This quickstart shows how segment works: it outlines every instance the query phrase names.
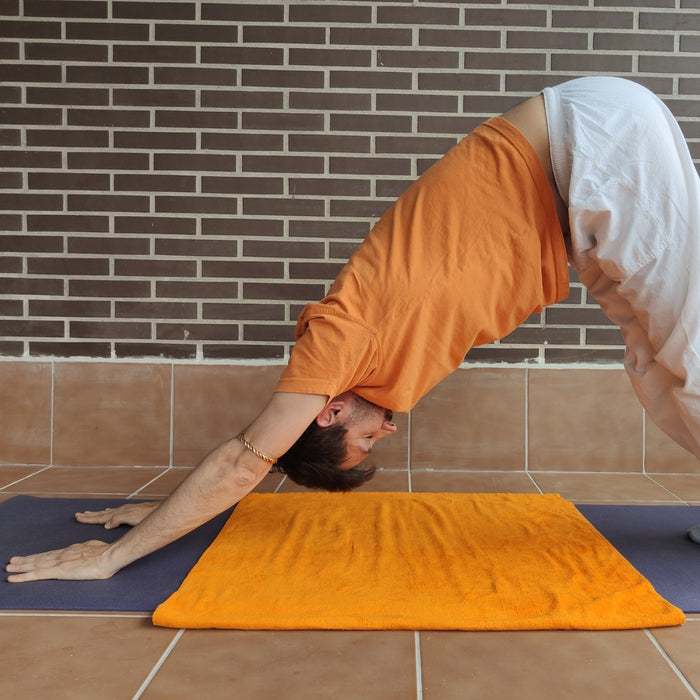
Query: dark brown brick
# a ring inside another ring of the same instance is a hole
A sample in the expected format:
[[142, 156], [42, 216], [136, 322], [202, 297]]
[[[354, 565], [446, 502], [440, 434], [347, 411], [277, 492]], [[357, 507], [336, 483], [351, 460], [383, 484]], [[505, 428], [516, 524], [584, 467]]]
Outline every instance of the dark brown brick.
[[67, 251], [70, 253], [93, 254], [112, 255], [136, 255], [147, 256], [150, 251], [150, 243], [148, 239], [127, 237], [122, 236], [116, 237], [106, 236], [94, 237], [80, 236], [80, 237], [68, 237]]
[[229, 66], [254, 65], [269, 65], [282, 66], [284, 59], [284, 53], [282, 49], [266, 47], [220, 46], [207, 46], [201, 48], [201, 64], [225, 64]]
[[459, 108], [459, 100], [457, 95], [435, 95], [390, 93], [377, 95], [377, 109], [383, 111], [402, 111], [411, 113], [422, 112], [441, 112], [456, 113]]
[[115, 216], [115, 233], [186, 235], [193, 235], [196, 231], [196, 222], [194, 218], [189, 218], [122, 216]]
[[486, 48], [499, 49], [501, 40], [500, 33], [496, 31], [490, 31], [466, 29], [431, 29], [421, 28], [419, 32], [419, 45], [424, 46], [478, 48]]
[[285, 172], [296, 173], [323, 173], [324, 167], [323, 158], [319, 157], [305, 156], [288, 156], [282, 155], [278, 156], [258, 155], [243, 155], [243, 172], [264, 172], [281, 173]]
[[63, 237], [51, 236], [11, 235], [4, 233], [0, 238], [0, 251], [7, 252], [30, 252], [59, 253], [63, 252]]
[[24, 16], [31, 17], [63, 17], [72, 18], [76, 17], [97, 18], [106, 18], [108, 3], [104, 0], [24, 0], [23, 7]]
[[330, 27], [330, 44], [348, 45], [350, 46], [365, 45], [374, 47], [379, 46], [412, 46], [412, 29], [405, 28], [364, 27], [360, 30], [353, 27]]
[[441, 90], [465, 92], [470, 91], [485, 92], [483, 91], [498, 92], [499, 88], [499, 77], [495, 74], [484, 74], [473, 72], [460, 71], [456, 72], [436, 73], [420, 73], [418, 79], [419, 90], [429, 90], [434, 91]]
[[645, 72], [654, 72], [674, 74], [683, 73], [698, 74], [698, 61], [697, 57], [689, 56], [673, 56], [643, 55], [639, 57], [639, 70]]
[[325, 43], [325, 28], [314, 26], [304, 26], [285, 24], [283, 25], [249, 25], [243, 27], [243, 43], [293, 44], [301, 44], [308, 45]]
[[203, 2], [201, 6], [202, 20], [218, 20], [236, 22], [247, 21], [265, 23], [283, 22], [284, 18], [284, 5], [276, 3], [256, 3], [252, 4], [232, 3]]
[[460, 65], [460, 53], [457, 51], [444, 51], [410, 50], [399, 51], [395, 50], [380, 50], [377, 53], [377, 59], [380, 65], [389, 68], [395, 67], [404, 68], [421, 68], [438, 69], [442, 68], [447, 69], [451, 68], [456, 70]]
[[157, 110], [155, 117], [155, 127], [177, 127], [191, 129], [200, 129], [207, 128], [233, 130], [237, 128], [238, 124], [238, 115], [234, 112], [225, 112], [198, 110], [194, 111], [186, 110]]
[[120, 84], [148, 84], [148, 68], [136, 66], [135, 67], [127, 66], [102, 65], [88, 66], [72, 66], [70, 65], [66, 67], [67, 78], [68, 82], [75, 83], [97, 83]]
[[186, 68], [180, 67], [175, 68], [167, 67], [157, 67], [154, 69], [155, 81], [157, 85], [163, 84], [184, 85], [207, 85], [234, 86], [238, 84], [238, 73], [236, 69], [201, 67]]
[[222, 132], [206, 133], [201, 133], [201, 149], [210, 150], [251, 151], [282, 151], [284, 143], [284, 137], [280, 134], [274, 134], [264, 133], [260, 134], [250, 133], [238, 133]]
[[546, 65], [546, 55], [542, 53], [521, 53], [505, 52], [489, 53], [467, 52], [465, 55], [465, 66], [467, 70], [499, 70], [503, 71], [512, 70], [535, 70], [544, 72]]
[[23, 226], [22, 217], [17, 214], [7, 214], [0, 212], [0, 228], [3, 232], [12, 231], [23, 231]]
[[0, 60], [15, 61], [20, 60], [20, 44], [17, 42], [0, 42]]
[[362, 153], [369, 153], [371, 150], [371, 137], [363, 135], [316, 134], [289, 134], [289, 151], [325, 152]]
[[61, 109], [55, 109], [20, 107], [3, 107], [0, 111], [0, 123], [5, 124], [40, 125], [61, 125]]
[[292, 237], [316, 238], [327, 239], [331, 230], [333, 231], [333, 235], [339, 238], [343, 238], [364, 239], [368, 232], [368, 225], [364, 222], [354, 222], [342, 221], [331, 224], [327, 221], [289, 221], [289, 235]]
[[196, 136], [194, 133], [151, 131], [142, 132], [134, 131], [125, 131], [127, 132], [116, 131], [114, 134], [114, 144], [116, 148], [133, 149], [165, 150], [170, 149], [188, 149], [193, 150], [196, 146]]
[[114, 263], [114, 274], [120, 276], [131, 276], [155, 278], [156, 277], [195, 277], [197, 273], [197, 268], [196, 261], [190, 260], [146, 259], [144, 260], [130, 259], [117, 259]]
[[41, 42], [43, 43], [25, 43], [25, 59], [30, 60], [40, 60], [56, 62], [80, 61], [93, 62], [104, 62], [108, 60], [108, 47], [100, 44], [70, 43], [65, 42], [57, 43]]
[[235, 109], [239, 108], [258, 109], [281, 109], [283, 106], [283, 94], [279, 92], [235, 90], [228, 90], [214, 91], [202, 90], [201, 97], [202, 107], [227, 108]]
[[103, 170], [147, 170], [149, 167], [149, 157], [147, 153], [94, 152], [82, 152], [69, 152], [67, 156], [69, 168], [82, 170], [86, 169]]
[[112, 5], [112, 14], [113, 18], [136, 19], [194, 20], [196, 16], [194, 2], [140, 2], [132, 0], [113, 0]]
[[64, 283], [62, 279], [38, 278], [40, 279], [24, 277], [20, 278], [0, 277], [0, 294], [5, 294], [13, 296], [27, 296], [34, 295], [45, 296], [50, 295], [59, 296], [63, 296]]
[[2, 34], [5, 38], [50, 38], [61, 39], [61, 23], [48, 21], [44, 19], [33, 21], [21, 21], [4, 19], [3, 23]]
[[23, 175], [19, 172], [6, 172], [0, 171], [0, 189], [21, 189], [23, 186]]
[[632, 29], [634, 25], [634, 14], [630, 11], [615, 12], [577, 9], [575, 10], [552, 10], [552, 27], [557, 28], [564, 28], [568, 29], [581, 28], [591, 29], [595, 28], [614, 29]]
[[243, 68], [242, 73], [241, 85], [245, 86], [301, 88], [324, 88], [324, 75], [322, 71], [283, 70], [265, 70], [247, 69]]
[[214, 171], [221, 171], [236, 172], [237, 157], [233, 155], [225, 155], [194, 153], [157, 153], [154, 158], [154, 170], [180, 171], [195, 171], [199, 172]]
[[142, 110], [104, 109], [105, 110], [89, 109], [68, 109], [68, 124], [72, 126], [101, 126], [124, 127], [138, 127], [145, 128], [150, 125], [150, 115], [148, 111]]
[[46, 151], [22, 150], [5, 150], [2, 155], [2, 163], [4, 168], [61, 168], [61, 154], [57, 152]]
[[539, 32], [535, 31], [507, 31], [506, 47], [510, 49], [535, 49], [546, 50], [553, 49], [576, 50], [586, 51], [588, 47], [588, 34], [583, 32], [553, 32], [548, 30]]
[[[70, 22], [66, 23], [66, 39], [120, 41], [118, 40], [139, 41], [147, 41], [149, 37], [149, 24], [138, 24], [134, 22], [126, 23], [98, 22]], [[191, 29], [191, 25], [187, 25], [185, 29]]]
[[333, 110], [340, 111], [358, 110], [368, 111], [372, 108], [371, 95], [343, 91], [335, 92], [324, 91], [307, 93], [299, 92], [291, 92], [289, 98], [290, 108], [297, 109], [329, 111]]
[[611, 323], [599, 308], [587, 308], [583, 307], [571, 308], [553, 306], [545, 309], [545, 316], [547, 324], [556, 325], [580, 325], [584, 326], [593, 325], [610, 325]]
[[180, 197], [156, 196], [155, 211], [159, 213], [194, 213], [211, 214], [215, 215], [219, 214], [228, 214], [232, 215], [238, 213], [238, 206], [236, 198], [202, 196]]
[[115, 342], [115, 355], [118, 357], [129, 358], [152, 357], [160, 357], [176, 359], [194, 359], [196, 356], [196, 346], [192, 344], [160, 343], [151, 342], [141, 343]]
[[319, 114], [297, 113], [253, 112], [245, 112], [242, 116], [242, 128], [249, 130], [278, 130], [287, 132], [292, 131], [323, 131], [323, 115]]
[[334, 280], [343, 267], [343, 263], [323, 262], [309, 262], [297, 263], [291, 262], [289, 265], [291, 279], [300, 279], [316, 280], [320, 279], [327, 280]]
[[114, 174], [114, 191], [133, 191], [154, 192], [158, 191], [169, 192], [190, 192], [192, 193], [196, 191], [196, 179], [194, 176], [176, 175], [167, 175], [135, 174]]
[[166, 239], [158, 238], [155, 243], [155, 254], [166, 256], [207, 257], [235, 257], [238, 252], [238, 241], [234, 240], [218, 239]]
[[[397, 199], [412, 183], [414, 179], [404, 178], [402, 179], [385, 179], [377, 180], [376, 185], [376, 193], [377, 197], [388, 199], [392, 201]], [[426, 167], [421, 166], [419, 172], [422, 174], [428, 168]]]
[[29, 300], [29, 312], [31, 316], [51, 316], [71, 318], [92, 317], [109, 317], [111, 312], [109, 301], [97, 301], [58, 299], [48, 300]]
[[397, 154], [411, 154], [424, 155], [431, 154], [441, 156], [457, 143], [457, 139], [448, 137], [399, 136], [377, 136], [375, 143], [376, 153]]
[[352, 242], [331, 242], [329, 249], [329, 258], [343, 261], [347, 261], [358, 247], [358, 243], [354, 241]]
[[[345, 218], [352, 217], [366, 219], [381, 217], [388, 208], [396, 197], [392, 196], [392, 202], [387, 202], [376, 198], [369, 200], [333, 200], [330, 205], [330, 210], [331, 216]], [[399, 190], [399, 194], [405, 190], [409, 183], [405, 183], [403, 187]]]
[[294, 283], [290, 282], [280, 283], [273, 283], [247, 282], [243, 284], [243, 297], [249, 300], [261, 299], [297, 301], [306, 302], [313, 300], [321, 300], [325, 295], [325, 285], [321, 283]]
[[411, 132], [412, 117], [408, 116], [386, 115], [359, 115], [351, 113], [352, 114], [335, 114], [331, 115], [331, 129], [337, 131], [361, 131], [374, 133], [379, 132]]
[[88, 195], [86, 194], [74, 195], [68, 194], [67, 199], [68, 211], [100, 211], [123, 212], [145, 212], [149, 211], [149, 202], [148, 197], [131, 195], [115, 195], [111, 194], [97, 195]]
[[31, 85], [27, 87], [27, 104], [34, 104], [59, 105], [92, 105], [97, 107], [109, 105], [109, 90], [98, 88], [85, 88], [63, 87], [52, 88], [40, 87], [32, 87]]
[[[490, 26], [499, 26], [504, 27], [508, 26], [525, 27], [547, 27], [547, 10], [531, 9], [521, 9], [510, 6], [505, 8], [494, 9], [486, 8], [481, 9], [467, 7], [464, 12], [465, 25], [469, 27]], [[566, 27], [576, 26], [564, 22], [561, 26]]]
[[282, 194], [284, 185], [282, 178], [248, 177], [212, 177], [204, 176], [202, 179], [202, 192], [207, 193], [238, 194]]
[[580, 336], [578, 328], [531, 328], [523, 326], [514, 331], [501, 340], [501, 344], [538, 344], [561, 345], [578, 345], [580, 341]]
[[475, 362], [494, 362], [517, 363], [530, 361], [539, 357], [539, 350], [536, 348], [523, 348], [525, 349], [507, 347], [496, 345], [487, 345], [470, 349], [465, 359], [466, 363]]
[[282, 324], [280, 323], [266, 323], [264, 324], [248, 324], [244, 325], [243, 339], [247, 341], [262, 342], [286, 342], [293, 343], [295, 340], [295, 324], [291, 323]]
[[[597, 33], [594, 34], [593, 43], [594, 50], [640, 51], [642, 52], [661, 51], [672, 52], [674, 49], [674, 37], [670, 34], [640, 34], [636, 35], [630, 32], [622, 33]], [[569, 48], [576, 48], [572, 46]]]
[[[590, 55], [586, 55], [587, 71], [591, 73], [596, 72], [611, 72], [619, 74], [632, 72], [632, 55], [596, 54]], [[575, 54], [558, 54], [552, 56], [551, 61], [553, 70], [562, 71], [572, 71], [577, 70], [581, 63], [581, 55]], [[646, 57], [640, 57], [640, 64]]]
[[326, 24], [344, 23], [344, 22], [356, 24], [363, 23], [369, 23], [371, 20], [371, 7], [349, 6], [343, 6], [333, 3], [325, 5], [311, 4], [300, 4], [294, 3], [289, 8], [289, 16], [291, 22], [318, 22]]
[[289, 191], [292, 196], [306, 196], [310, 195], [321, 196], [370, 196], [370, 183], [365, 179], [352, 179], [335, 177], [331, 179], [325, 178], [290, 178], [289, 185]]
[[[418, 118], [418, 133], [456, 134], [460, 137], [469, 133], [484, 120], [480, 118], [453, 116], [425, 115]], [[488, 112], [489, 116], [494, 113]]]
[[308, 65], [368, 67], [372, 65], [372, 56], [370, 50], [332, 49], [290, 49], [289, 56], [289, 61], [290, 65]]
[[109, 144], [109, 132], [100, 130], [85, 130], [87, 129], [73, 130], [66, 129], [56, 130], [27, 129], [27, 146], [77, 147], [106, 148]]
[[160, 340], [177, 340], [200, 341], [204, 340], [211, 341], [221, 340], [226, 341], [234, 341], [239, 339], [239, 330], [238, 325], [222, 323], [220, 324], [208, 323], [157, 323], [156, 337]]
[[33, 172], [28, 174], [28, 183], [30, 189], [39, 190], [59, 190], [63, 191], [76, 190], [99, 190], [106, 191], [110, 189], [110, 178], [108, 174], [85, 173], [50, 172]]
[[150, 282], [137, 280], [113, 280], [109, 279], [103, 280], [93, 280], [73, 279], [69, 281], [69, 296], [75, 297], [122, 298], [148, 298], [150, 295]]
[[166, 63], [196, 63], [196, 47], [177, 45], [173, 46], [150, 43], [142, 45], [135, 44], [113, 45], [113, 58], [114, 62], [145, 63], [151, 64]]
[[603, 329], [597, 328], [587, 328], [585, 331], [586, 345], [611, 345], [624, 346], [624, 341], [620, 329], [616, 327]]
[[324, 254], [324, 247], [322, 242], [277, 241], [249, 240], [243, 242], [243, 255], [249, 257], [266, 257], [279, 259], [294, 258], [322, 258]]
[[11, 104], [13, 103], [17, 104], [23, 101], [22, 94], [22, 88], [19, 86], [10, 86], [0, 85], [0, 102], [7, 104]]
[[238, 280], [248, 278], [252, 279], [269, 278], [282, 278], [284, 271], [284, 264], [279, 261], [273, 261], [269, 260], [261, 261], [252, 261], [208, 260], [202, 261], [202, 273], [203, 277], [225, 278], [233, 280]]
[[123, 338], [145, 339], [149, 339], [151, 335], [150, 323], [106, 321], [69, 321], [70, 338], [125, 339]]
[[331, 71], [330, 80], [330, 87], [335, 88], [358, 89], [389, 89], [410, 90], [412, 86], [412, 77], [410, 73], [406, 72], [380, 71]]
[[285, 319], [285, 307], [281, 304], [269, 304], [265, 303], [259, 304], [229, 303], [203, 303], [203, 318], [213, 320], [249, 320], [272, 321], [281, 321]]
[[64, 232], [107, 232], [109, 229], [109, 220], [107, 216], [89, 215], [84, 216], [78, 215], [50, 214], [52, 215], [27, 215], [27, 227], [29, 231]]
[[224, 282], [203, 280], [191, 281], [167, 281], [156, 281], [156, 296], [161, 299], [166, 298], [181, 299], [185, 298], [200, 299], [234, 299], [238, 297], [239, 284], [233, 280]]
[[619, 363], [623, 361], [625, 352], [624, 349], [609, 349], [575, 348], [562, 349], [554, 348], [545, 348], [544, 353], [546, 363], [603, 363], [610, 362]]
[[51, 258], [28, 258], [27, 263], [28, 274], [36, 275], [79, 276], [88, 276], [109, 275], [109, 261], [105, 259], [78, 257], [80, 258], [73, 258], [66, 256]]
[[0, 316], [23, 316], [23, 304], [21, 300], [10, 300], [4, 299], [0, 301]]
[[7, 211], [27, 211], [31, 210], [36, 211], [40, 210], [59, 211], [63, 209], [63, 199], [61, 195], [47, 194], [15, 193], [0, 193], [0, 209]]
[[210, 43], [236, 43], [238, 39], [238, 26], [229, 24], [215, 25], [205, 24], [164, 24], [158, 23], [155, 28], [155, 41], [183, 42]]
[[257, 345], [253, 344], [233, 345], [212, 345], [202, 344], [204, 359], [278, 359], [285, 356], [284, 345]]
[[242, 213], [249, 216], [262, 215], [303, 216], [323, 216], [325, 209], [325, 203], [321, 200], [289, 198], [257, 198], [245, 197], [243, 203]]
[[115, 105], [132, 106], [162, 106], [171, 107], [175, 106], [190, 107], [195, 106], [195, 92], [191, 90], [155, 89], [119, 89], [115, 88], [113, 92], [113, 100]]
[[65, 342], [29, 342], [30, 356], [79, 357], [111, 357], [111, 349], [109, 343], [95, 343], [69, 341]]
[[7, 320], [0, 320], [0, 336], [17, 337], [30, 337], [34, 336], [43, 337], [62, 337], [64, 334], [64, 325], [62, 321], [27, 320], [17, 319], [9, 319]]
[[[669, 13], [647, 12], [641, 11], [639, 14], [639, 28], [643, 30], [662, 31], [672, 30], [675, 31], [700, 31], [700, 14], [697, 12], [683, 12]], [[687, 7], [697, 10], [698, 8], [696, 0], [690, 0]]]
[[284, 223], [279, 219], [266, 219], [259, 217], [252, 219], [229, 219], [231, 218], [218, 219], [214, 217], [208, 217], [202, 220], [202, 235], [223, 236], [237, 235], [248, 236], [267, 236], [278, 237], [284, 235]]
[[115, 304], [115, 318], [151, 319], [197, 319], [197, 305], [194, 303], [172, 302], [165, 302], [117, 301]]

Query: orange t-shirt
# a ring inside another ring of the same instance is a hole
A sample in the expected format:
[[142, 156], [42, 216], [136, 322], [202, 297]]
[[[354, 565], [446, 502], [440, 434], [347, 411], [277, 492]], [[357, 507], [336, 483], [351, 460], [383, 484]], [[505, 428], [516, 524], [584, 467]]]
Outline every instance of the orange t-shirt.
[[532, 146], [513, 125], [501, 118], [493, 118], [473, 131], [414, 183], [383, 216], [351, 258], [323, 300], [304, 307], [296, 327], [297, 342], [275, 391], [319, 394], [333, 397], [350, 389], [370, 402], [397, 411], [408, 412], [422, 396], [460, 365], [471, 347], [500, 339], [520, 325], [531, 314], [567, 296], [569, 283], [565, 245], [547, 176]]

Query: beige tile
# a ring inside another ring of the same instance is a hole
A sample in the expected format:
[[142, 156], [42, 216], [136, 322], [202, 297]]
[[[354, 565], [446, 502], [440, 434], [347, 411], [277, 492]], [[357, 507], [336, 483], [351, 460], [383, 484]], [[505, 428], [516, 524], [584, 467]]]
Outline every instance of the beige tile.
[[[364, 491], [375, 492], [404, 492], [408, 491], [408, 472], [405, 470], [378, 470], [370, 481], [354, 490], [358, 492]], [[310, 490], [298, 485], [287, 477], [279, 489], [279, 493], [300, 492], [305, 492]]]
[[5, 649], [6, 659], [0, 679], [0, 696], [7, 698], [51, 698], [55, 700], [85, 700], [97, 698], [132, 698], [177, 633], [176, 630], [154, 628], [148, 619], [28, 616], [0, 616], [0, 648]]
[[509, 470], [522, 470], [525, 466], [525, 383], [526, 371], [521, 369], [493, 369], [474, 368], [457, 370], [425, 396], [412, 412], [411, 468], [453, 469], [458, 468]]
[[698, 652], [700, 648], [700, 618], [696, 616], [688, 616], [686, 623], [680, 627], [652, 629], [651, 633], [695, 690], [700, 695], [700, 656]]
[[6, 489], [12, 492], [36, 495], [40, 494], [48, 496], [62, 495], [108, 495], [116, 497], [125, 497], [136, 491], [161, 474], [163, 470], [154, 468], [120, 467], [51, 467]]
[[663, 658], [643, 630], [594, 632], [572, 631], [502, 632], [425, 632], [420, 634], [423, 684], [423, 697], [427, 700], [462, 700], [466, 698], [517, 698], [521, 700], [541, 700], [546, 697], [561, 700], [580, 700], [584, 698], [634, 698], [638, 700], [688, 700], [689, 694], [682, 682]]
[[650, 478], [657, 482], [670, 491], [676, 496], [681, 499], [688, 502], [700, 501], [700, 474], [694, 475], [671, 475], [651, 474]]
[[143, 695], [143, 700], [168, 700], [203, 696], [211, 700], [237, 698], [248, 700], [269, 700], [273, 698], [327, 699], [402, 700], [416, 697], [414, 637], [413, 632], [395, 631], [380, 632], [344, 631], [244, 631], [196, 630], [186, 632]]
[[643, 452], [643, 411], [623, 370], [567, 369], [534, 369], [529, 371], [529, 468], [533, 470], [641, 472]]
[[696, 457], [681, 447], [664, 433], [646, 415], [646, 451], [645, 462], [647, 471], [655, 473], [679, 473], [700, 474], [700, 463]]
[[45, 467], [11, 466], [0, 466], [0, 489], [15, 485], [22, 480], [31, 475], [39, 472]]
[[54, 464], [70, 466], [105, 465], [110, 466], [168, 466], [170, 462], [170, 437], [171, 369], [169, 365], [161, 364], [58, 363], [55, 372], [55, 415]]
[[279, 366], [258, 366], [254, 367], [215, 365], [176, 365], [174, 369], [173, 463], [177, 466], [195, 466], [218, 445], [234, 436], [248, 425], [265, 406], [273, 391], [283, 367]]
[[51, 457], [51, 397], [52, 391], [51, 364], [42, 362], [0, 362], [0, 463], [14, 464], [49, 464]]
[[[162, 497], [170, 495], [175, 489], [193, 469], [188, 468], [173, 468], [166, 471], [154, 481], [138, 492], [138, 496], [157, 497]], [[282, 474], [270, 473], [263, 480], [253, 491], [263, 493], [274, 492], [284, 478]]]
[[378, 468], [389, 468], [406, 469], [408, 466], [408, 448], [410, 436], [408, 427], [409, 423], [408, 414], [394, 414], [394, 421], [397, 426], [397, 431], [392, 435], [387, 437], [376, 443], [372, 450], [371, 457], [366, 461], [370, 462]]
[[605, 503], [610, 502], [620, 503], [625, 502], [656, 502], [676, 503], [680, 501], [663, 488], [642, 474], [570, 473], [533, 472], [532, 476], [544, 493], [557, 493], [567, 500]]
[[446, 471], [441, 470], [429, 471], [419, 471], [413, 470], [411, 474], [412, 488], [413, 492], [452, 493], [539, 493], [538, 489], [526, 473], [494, 472]]

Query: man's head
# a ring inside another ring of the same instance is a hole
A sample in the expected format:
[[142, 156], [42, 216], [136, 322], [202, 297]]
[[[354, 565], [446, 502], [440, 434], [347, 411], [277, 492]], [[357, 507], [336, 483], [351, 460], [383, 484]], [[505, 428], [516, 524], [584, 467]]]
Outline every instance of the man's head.
[[392, 412], [363, 399], [352, 392], [348, 391], [332, 399], [299, 439], [278, 461], [277, 469], [289, 475], [291, 479], [300, 485], [332, 491], [346, 491], [356, 487], [370, 479], [374, 473], [374, 467], [364, 468], [356, 466], [370, 453], [375, 442], [395, 432], [396, 426], [392, 420]]

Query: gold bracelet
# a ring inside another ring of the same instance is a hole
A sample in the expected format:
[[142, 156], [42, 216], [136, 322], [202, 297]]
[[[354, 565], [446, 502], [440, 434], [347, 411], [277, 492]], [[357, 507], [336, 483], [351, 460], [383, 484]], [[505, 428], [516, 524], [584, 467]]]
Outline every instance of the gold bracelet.
[[240, 432], [236, 437], [244, 446], [247, 449], [260, 459], [271, 465], [277, 464], [277, 459], [269, 457], [260, 451], [251, 444], [246, 438], [243, 432]]

